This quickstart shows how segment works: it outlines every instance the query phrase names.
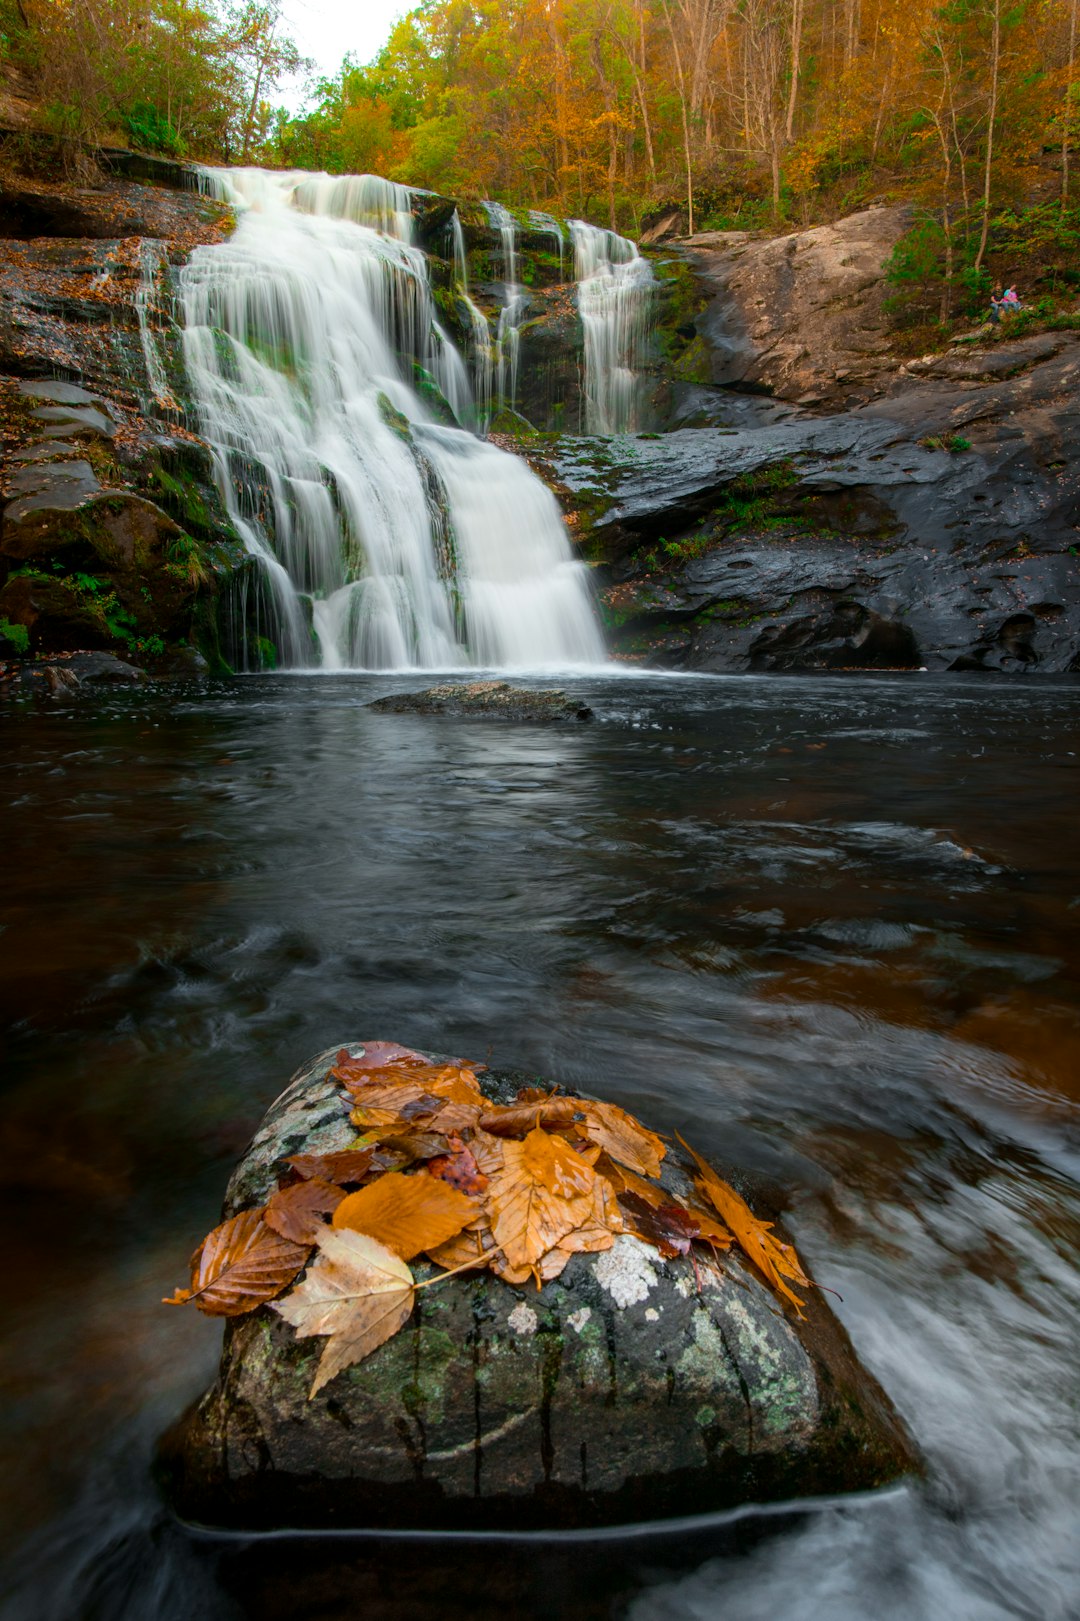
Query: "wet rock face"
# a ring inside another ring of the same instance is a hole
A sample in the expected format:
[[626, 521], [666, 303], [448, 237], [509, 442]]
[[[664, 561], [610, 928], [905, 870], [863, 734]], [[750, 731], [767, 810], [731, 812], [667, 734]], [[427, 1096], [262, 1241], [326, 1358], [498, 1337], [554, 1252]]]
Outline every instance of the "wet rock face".
[[[218, 1382], [161, 1443], [161, 1469], [168, 1496], [181, 1514], [207, 1523], [243, 1525], [510, 1527], [600, 1524], [880, 1485], [914, 1467], [912, 1454], [884, 1395], [856, 1363], [845, 1335], [825, 1307], [812, 1301], [806, 1324], [796, 1324], [748, 1267], [729, 1255], [719, 1264], [662, 1261], [655, 1250], [624, 1234], [607, 1253], [576, 1256], [559, 1279], [540, 1290], [510, 1288], [489, 1274], [456, 1278], [419, 1296], [421, 1303], [404, 1331], [307, 1400], [321, 1342], [297, 1339], [277, 1314], [266, 1308], [228, 1324]], [[353, 1135], [336, 1084], [326, 1076], [337, 1048], [302, 1071], [271, 1109], [227, 1190], [226, 1215], [263, 1203], [289, 1153], [343, 1148]], [[487, 1095], [506, 1102], [527, 1077], [495, 1073], [482, 1078]], [[664, 1184], [676, 1196], [686, 1175], [669, 1154]]]
[[372, 702], [368, 707], [381, 712], [451, 715], [534, 723], [591, 720], [592, 712], [588, 706], [557, 689], [535, 690], [515, 687], [506, 682], [482, 681], [467, 683], [445, 683], [416, 693], [396, 694]]
[[907, 209], [876, 207], [831, 224], [777, 238], [756, 239], [745, 233], [706, 233], [686, 239], [680, 246], [712, 297], [697, 324], [711, 351], [712, 382], [728, 386], [764, 387], [781, 398], [822, 405], [857, 404], [874, 392], [873, 382], [882, 364], [888, 365], [889, 339], [883, 266], [910, 222]]
[[[183, 371], [177, 332], [168, 312], [170, 265], [182, 262], [197, 244], [219, 239], [232, 224], [228, 211], [187, 189], [191, 179], [180, 166], [114, 152], [100, 155], [105, 166], [146, 175], [153, 187], [110, 177], [80, 188], [35, 178], [6, 180], [0, 253], [0, 618], [15, 629], [15, 651], [35, 656], [79, 649], [110, 649], [125, 659], [161, 656], [163, 646], [184, 647], [198, 636], [213, 650], [216, 583], [240, 563], [242, 549], [219, 508], [206, 448], [183, 428], [163, 429], [158, 407], [179, 420]], [[148, 375], [139, 310], [148, 322], [173, 397], [158, 397]]]
[[564, 439], [544, 451], [544, 471], [561, 490], [582, 543], [607, 570], [606, 603], [614, 648], [656, 664], [718, 670], [909, 668], [1055, 673], [1080, 670], [1080, 578], [1075, 550], [1080, 496], [1080, 343], [1072, 333], [1055, 333], [908, 366], [875, 401], [842, 415], [816, 416], [796, 411], [759, 425], [602, 441]]

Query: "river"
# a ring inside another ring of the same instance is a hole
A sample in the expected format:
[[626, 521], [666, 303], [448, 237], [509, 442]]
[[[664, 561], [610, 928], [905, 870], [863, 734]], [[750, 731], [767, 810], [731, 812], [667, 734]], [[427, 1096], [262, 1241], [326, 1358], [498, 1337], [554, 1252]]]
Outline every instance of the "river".
[[[235, 1617], [626, 1616], [631, 1621], [1057, 1619], [1080, 1614], [1078, 1451], [1080, 979], [1080, 733], [1075, 682], [903, 676], [665, 678], [596, 671], [568, 683], [596, 709], [593, 724], [554, 730], [369, 712], [367, 699], [419, 684], [402, 675], [257, 677], [10, 712], [3, 721], [1, 967], [8, 1036], [2, 1092], [5, 1289], [0, 1490], [5, 1536], [4, 1621], [217, 1621]], [[305, 1057], [348, 1037], [378, 1037], [525, 1067], [602, 1094], [785, 1189], [789, 1225], [865, 1360], [907, 1421], [927, 1462], [926, 1479], [882, 1496], [783, 1516], [722, 1518], [686, 1533], [556, 1546], [214, 1541], [176, 1527], [159, 1506], [149, 1474], [153, 1438], [211, 1378], [221, 1329], [212, 1321], [159, 1305], [217, 1211], [225, 1178], [266, 1106]]]

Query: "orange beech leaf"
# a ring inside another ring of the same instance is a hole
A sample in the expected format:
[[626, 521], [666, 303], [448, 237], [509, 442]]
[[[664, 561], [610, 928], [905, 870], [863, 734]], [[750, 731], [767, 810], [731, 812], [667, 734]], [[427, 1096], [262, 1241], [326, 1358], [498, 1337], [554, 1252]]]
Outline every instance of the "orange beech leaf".
[[804, 1274], [793, 1247], [772, 1236], [772, 1225], [756, 1218], [741, 1196], [710, 1167], [680, 1136], [680, 1142], [694, 1160], [701, 1174], [696, 1184], [730, 1228], [743, 1251], [759, 1270], [773, 1288], [800, 1309], [804, 1303], [788, 1286], [786, 1280], [808, 1287], [810, 1281]]
[[392, 1042], [373, 1041], [359, 1044], [365, 1049], [359, 1057], [352, 1057], [346, 1048], [340, 1050], [330, 1074], [335, 1078], [347, 1082], [348, 1077], [361, 1077], [365, 1074], [391, 1065], [416, 1064], [427, 1065], [429, 1061], [422, 1054]]
[[[606, 1251], [613, 1246], [616, 1234], [609, 1226], [590, 1223], [574, 1230], [563, 1237], [557, 1247], [568, 1255], [574, 1253], [589, 1253]], [[620, 1223], [619, 1231], [623, 1231], [623, 1224]]]
[[615, 1104], [588, 1100], [580, 1104], [586, 1115], [585, 1133], [612, 1158], [640, 1175], [655, 1178], [660, 1175], [660, 1166], [666, 1152], [665, 1146], [658, 1136], [644, 1127], [632, 1116]]
[[489, 1179], [479, 1168], [472, 1152], [458, 1136], [451, 1136], [447, 1144], [449, 1152], [444, 1155], [432, 1158], [426, 1164], [430, 1174], [443, 1180], [466, 1194], [475, 1195], [484, 1192], [489, 1184]]
[[547, 1101], [553, 1098], [558, 1092], [558, 1088], [547, 1090], [536, 1086], [520, 1088], [516, 1094], [515, 1101], [518, 1105]]
[[332, 1217], [334, 1227], [367, 1233], [407, 1260], [420, 1252], [437, 1247], [460, 1232], [478, 1213], [477, 1203], [443, 1181], [421, 1171], [411, 1175], [391, 1172], [346, 1197], [337, 1207]]
[[567, 1234], [588, 1219], [593, 1209], [596, 1175], [566, 1143], [536, 1127], [521, 1143], [509, 1139], [503, 1142], [503, 1168], [491, 1181], [487, 1201], [494, 1238], [511, 1270], [534, 1269], [538, 1260]]
[[356, 1184], [362, 1182], [372, 1166], [374, 1148], [366, 1148], [361, 1150], [344, 1150], [323, 1154], [313, 1153], [291, 1156], [286, 1163], [303, 1179], [319, 1178], [327, 1182], [342, 1185]]
[[380, 1095], [379, 1107], [391, 1106], [381, 1098], [393, 1088], [406, 1088], [412, 1091], [423, 1091], [453, 1102], [485, 1104], [474, 1072], [470, 1067], [450, 1065], [443, 1066], [424, 1064], [401, 1067], [389, 1066], [370, 1074], [360, 1072], [355, 1079], [349, 1079], [344, 1083], [354, 1094], [358, 1103], [374, 1102], [374, 1088]]
[[673, 1204], [653, 1206], [632, 1190], [619, 1195], [619, 1205], [634, 1235], [656, 1247], [662, 1256], [669, 1259], [690, 1253], [692, 1241], [700, 1237], [701, 1229], [694, 1215], [680, 1206]]
[[264, 1213], [265, 1224], [283, 1237], [300, 1244], [313, 1245], [326, 1224], [325, 1220], [346, 1196], [343, 1189], [320, 1178], [312, 1178], [278, 1190], [269, 1200]]
[[328, 1229], [319, 1235], [318, 1254], [301, 1283], [285, 1298], [272, 1306], [295, 1330], [298, 1338], [329, 1335], [309, 1395], [309, 1400], [343, 1369], [364, 1358], [399, 1331], [411, 1314], [415, 1296], [413, 1273], [399, 1256], [371, 1236], [357, 1231]]
[[550, 1129], [585, 1120], [579, 1100], [559, 1097], [491, 1109], [480, 1120], [481, 1127], [493, 1136], [522, 1138], [531, 1130], [540, 1125]]
[[502, 1170], [504, 1161], [502, 1141], [477, 1128], [469, 1138], [469, 1147], [481, 1172], [490, 1178], [495, 1176]]
[[442, 1245], [427, 1251], [429, 1259], [446, 1270], [462, 1269], [470, 1265], [480, 1268], [486, 1268], [497, 1253], [489, 1224], [485, 1220], [481, 1224], [468, 1227]]
[[191, 1290], [180, 1290], [164, 1303], [183, 1304], [191, 1300], [207, 1315], [233, 1316], [243, 1314], [274, 1298], [294, 1279], [310, 1253], [311, 1244], [292, 1242], [265, 1225], [262, 1209], [242, 1212], [214, 1228], [191, 1259]]

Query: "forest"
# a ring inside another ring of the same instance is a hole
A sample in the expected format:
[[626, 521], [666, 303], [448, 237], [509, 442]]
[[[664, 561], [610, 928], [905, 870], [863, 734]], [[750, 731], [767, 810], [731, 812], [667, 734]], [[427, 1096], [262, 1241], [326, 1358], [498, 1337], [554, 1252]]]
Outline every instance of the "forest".
[[802, 227], [880, 201], [913, 203], [913, 228], [890, 268], [900, 305], [923, 327], [984, 305], [996, 259], [1052, 305], [1080, 279], [1080, 218], [1071, 207], [1080, 101], [1075, 0], [662, 0], [427, 0], [402, 18], [372, 63], [346, 55], [336, 77], [309, 81], [307, 103], [297, 115], [279, 106], [281, 81], [305, 66], [273, 0], [0, 0], [0, 30], [6, 59], [33, 88], [50, 130], [69, 141], [107, 140], [194, 159], [377, 174], [443, 192], [584, 217], [636, 235], [665, 206], [682, 210], [685, 230]]

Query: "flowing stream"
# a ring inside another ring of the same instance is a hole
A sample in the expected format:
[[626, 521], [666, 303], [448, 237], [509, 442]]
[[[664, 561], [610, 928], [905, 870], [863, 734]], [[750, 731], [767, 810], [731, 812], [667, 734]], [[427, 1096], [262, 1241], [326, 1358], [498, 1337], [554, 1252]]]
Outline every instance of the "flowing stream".
[[[570, 684], [597, 712], [592, 724], [554, 730], [371, 712], [365, 701], [416, 684], [409, 676], [262, 677], [13, 709], [0, 788], [0, 985], [9, 1020], [0, 1104], [6, 1327], [0, 1352], [0, 1618], [14, 1621], [494, 1621], [494, 1617], [643, 1621], [1073, 1621], [1080, 1585], [1077, 1352], [1080, 1310], [1080, 850], [1076, 835], [1080, 747], [1075, 681], [921, 676], [653, 678], [597, 672]], [[788, 1224], [866, 1363], [900, 1410], [926, 1460], [926, 1476], [881, 1497], [768, 1516], [719, 1517], [684, 1535], [624, 1534], [605, 1544], [216, 1539], [177, 1527], [161, 1509], [149, 1472], [154, 1437], [213, 1377], [221, 1326], [160, 1304], [218, 1211], [226, 1178], [269, 1102], [301, 1061], [345, 1038], [366, 1035], [513, 1064], [611, 1098], [710, 1155], [742, 1163], [784, 1190]]]
[[[425, 254], [413, 244], [408, 191], [372, 176], [332, 178], [235, 170], [206, 172], [205, 184], [238, 208], [238, 227], [227, 243], [198, 249], [180, 276], [186, 368], [202, 431], [214, 451], [220, 488], [230, 517], [258, 564], [259, 604], [242, 622], [261, 621], [276, 658], [288, 667], [445, 669], [494, 664], [508, 668], [590, 665], [604, 658], [584, 566], [574, 561], [555, 499], [522, 461], [465, 431], [476, 415], [466, 367], [435, 315]], [[511, 322], [498, 338], [499, 396], [513, 399], [518, 336]], [[506, 251], [508, 279], [516, 275], [511, 220]], [[261, 650], [248, 648], [245, 663], [258, 664]]]

